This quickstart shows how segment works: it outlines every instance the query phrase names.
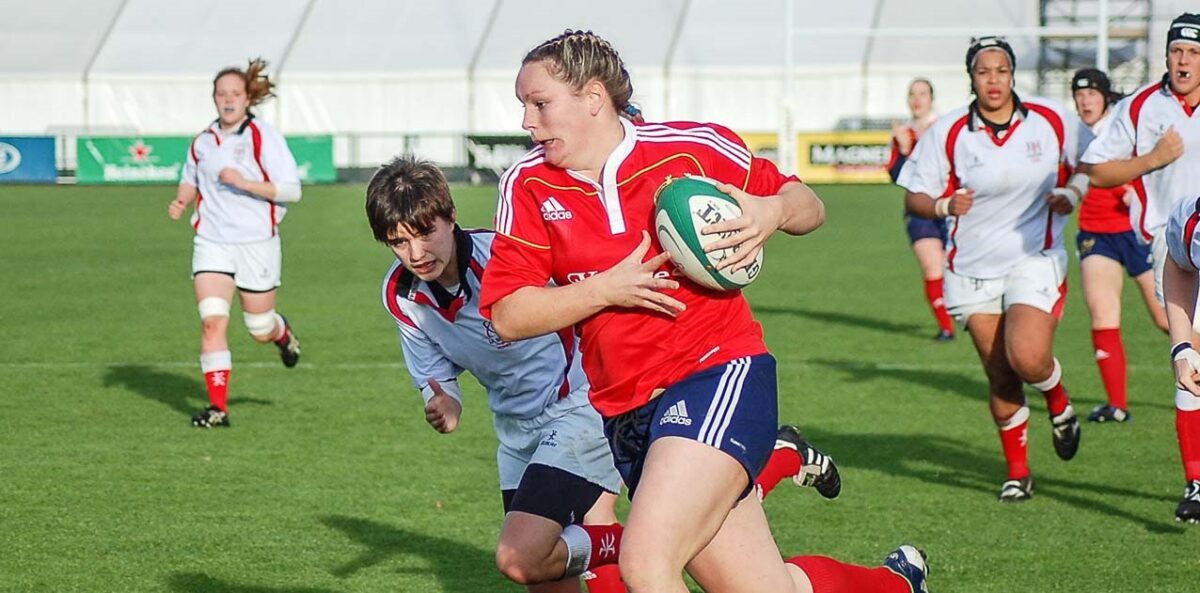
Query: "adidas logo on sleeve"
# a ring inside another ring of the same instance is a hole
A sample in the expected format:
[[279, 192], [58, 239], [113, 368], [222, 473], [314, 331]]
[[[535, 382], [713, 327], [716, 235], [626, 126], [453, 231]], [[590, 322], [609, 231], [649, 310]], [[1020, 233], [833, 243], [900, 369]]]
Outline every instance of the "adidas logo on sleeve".
[[573, 213], [565, 208], [561, 204], [555, 197], [551, 196], [546, 199], [542, 204], [540, 209], [544, 220], [549, 221], [556, 221], [569, 220], [573, 218]]
[[676, 424], [684, 426], [691, 426], [692, 420], [689, 416], [687, 410], [685, 401], [680, 401], [670, 406], [661, 419], [658, 425], [672, 424]]

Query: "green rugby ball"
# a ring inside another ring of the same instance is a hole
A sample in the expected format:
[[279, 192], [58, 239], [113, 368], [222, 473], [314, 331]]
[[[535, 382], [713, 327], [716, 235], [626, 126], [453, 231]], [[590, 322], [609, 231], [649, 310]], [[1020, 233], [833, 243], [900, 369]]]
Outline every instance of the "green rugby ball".
[[696, 175], [670, 180], [656, 194], [655, 225], [658, 240], [663, 249], [670, 253], [675, 264], [689, 279], [705, 287], [715, 290], [737, 290], [749, 285], [761, 271], [763, 259], [763, 249], [749, 265], [735, 269], [718, 270], [717, 266], [737, 253], [737, 248], [729, 248], [706, 253], [703, 248], [730, 233], [701, 235], [700, 230], [709, 225], [741, 216], [742, 211], [736, 200], [717, 189], [717, 181]]

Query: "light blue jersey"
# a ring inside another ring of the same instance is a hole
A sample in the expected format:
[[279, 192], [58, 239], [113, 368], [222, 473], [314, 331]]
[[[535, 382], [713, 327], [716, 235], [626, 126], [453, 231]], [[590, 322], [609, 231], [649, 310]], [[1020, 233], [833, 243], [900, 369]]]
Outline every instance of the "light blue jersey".
[[397, 260], [384, 278], [382, 296], [385, 307], [397, 322], [406, 365], [416, 387], [421, 390], [426, 402], [433, 396], [427, 380], [435, 379], [446, 392], [461, 402], [462, 398], [457, 378], [465, 370], [473, 373], [487, 391], [491, 410], [495, 415], [520, 420], [558, 417], [577, 407], [588, 406], [589, 385], [582, 369], [578, 341], [570, 327], [554, 334], [508, 343], [497, 336], [491, 321], [481, 315], [478, 304], [482, 275], [489, 261], [494, 231], [465, 231], [455, 226], [460, 278], [457, 294], [451, 294], [439, 285], [421, 281]]

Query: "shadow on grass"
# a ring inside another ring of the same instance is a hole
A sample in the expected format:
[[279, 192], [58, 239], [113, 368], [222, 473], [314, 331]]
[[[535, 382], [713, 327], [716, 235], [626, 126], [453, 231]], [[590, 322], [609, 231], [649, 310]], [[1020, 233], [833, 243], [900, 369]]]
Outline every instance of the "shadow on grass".
[[985, 402], [989, 401], [989, 387], [983, 376], [982, 367], [977, 371], [937, 370], [916, 366], [876, 364], [859, 361], [824, 359], [813, 359], [811, 364], [842, 372], [846, 381], [852, 383], [866, 383], [882, 379], [891, 379], [909, 383], [921, 389], [933, 389], [951, 392], [974, 401]]
[[429, 574], [437, 580], [442, 590], [448, 593], [474, 593], [478, 591], [494, 591], [506, 588], [518, 591], [517, 587], [509, 582], [496, 570], [494, 553], [453, 540], [415, 531], [411, 531], [370, 520], [343, 516], [328, 516], [321, 519], [322, 523], [341, 532], [353, 542], [366, 548], [355, 558], [329, 571], [338, 578], [346, 578], [360, 571], [390, 560], [408, 557], [421, 558], [428, 567], [423, 569], [407, 568], [404, 572], [415, 574]]
[[[163, 404], [183, 415], [189, 417], [209, 404], [205, 384], [195, 377], [182, 375], [175, 372], [165, 372], [150, 366], [135, 365], [109, 367], [102, 383], [106, 387], [122, 387], [143, 397]], [[273, 405], [272, 401], [249, 397], [231, 396], [227, 402], [231, 406], [244, 404]]]
[[334, 590], [322, 588], [302, 587], [275, 587], [232, 584], [202, 573], [176, 573], [167, 578], [167, 583], [171, 590], [177, 593], [338, 593]]
[[[1005, 464], [999, 452], [985, 452], [965, 442], [939, 435], [921, 434], [892, 434], [870, 433], [863, 434], [829, 433], [814, 430], [806, 432], [818, 446], [832, 455], [845, 467], [860, 467], [895, 476], [918, 480], [941, 487], [952, 487], [971, 492], [973, 496], [995, 497], [1006, 474]], [[1035, 472], [1035, 500], [1026, 504], [1036, 504], [1039, 498], [1056, 500], [1081, 510], [1131, 522], [1153, 533], [1179, 533], [1182, 528], [1167, 520], [1173, 508], [1173, 499], [1168, 496], [1101, 483], [1053, 478]], [[1115, 504], [1132, 500], [1143, 500], [1161, 503], [1153, 517], [1142, 517]]]
[[921, 337], [930, 337], [934, 332], [924, 325], [909, 323], [899, 323], [885, 319], [864, 316], [841, 312], [777, 306], [755, 305], [752, 311], [757, 315], [789, 315], [809, 319], [820, 322], [829, 323], [862, 329], [906, 336]]

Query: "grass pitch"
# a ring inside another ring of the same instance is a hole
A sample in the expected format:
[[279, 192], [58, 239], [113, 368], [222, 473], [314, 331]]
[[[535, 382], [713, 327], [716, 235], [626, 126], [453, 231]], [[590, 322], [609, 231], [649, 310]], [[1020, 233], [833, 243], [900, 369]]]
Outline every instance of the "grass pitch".
[[[164, 215], [172, 187], [0, 187], [0, 582], [0, 591], [311, 593], [521, 591], [496, 573], [492, 555], [501, 517], [490, 420], [482, 390], [469, 381], [464, 423], [454, 435], [438, 435], [424, 424], [419, 397], [404, 373], [394, 325], [379, 304], [379, 283], [393, 256], [373, 241], [363, 215], [361, 186], [310, 187], [283, 224], [285, 266], [279, 308], [295, 324], [305, 353], [298, 369], [283, 369], [273, 347], [256, 345], [243, 331], [236, 305], [230, 335], [233, 363], [230, 430], [193, 430], [188, 417], [206, 404], [198, 363], [198, 321], [189, 279], [191, 229]], [[1164, 337], [1152, 328], [1133, 286], [1127, 286], [1124, 318], [1133, 422], [1122, 426], [1085, 425], [1080, 455], [1068, 464], [1054, 457], [1043, 401], [1031, 396], [1030, 454], [1037, 485], [1033, 502], [1004, 507], [994, 499], [1005, 470], [986, 404], [986, 383], [968, 339], [938, 345], [900, 219], [900, 197], [893, 187], [821, 187], [828, 209], [828, 224], [809, 238], [774, 238], [766, 253], [764, 277], [746, 291], [779, 362], [782, 415], [838, 460], [846, 486], [834, 503], [783, 485], [766, 502], [776, 537], [784, 554], [819, 553], [873, 566], [902, 541], [919, 544], [931, 555], [931, 591], [1183, 591], [1196, 585], [1200, 529], [1174, 523], [1173, 510], [1183, 485], [1174, 433], [1171, 378]], [[1104, 397], [1093, 359], [1075, 263], [1068, 306], [1055, 346], [1077, 409], [1085, 412]], [[488, 227], [494, 207], [493, 188], [460, 188], [455, 194], [464, 224]]]

